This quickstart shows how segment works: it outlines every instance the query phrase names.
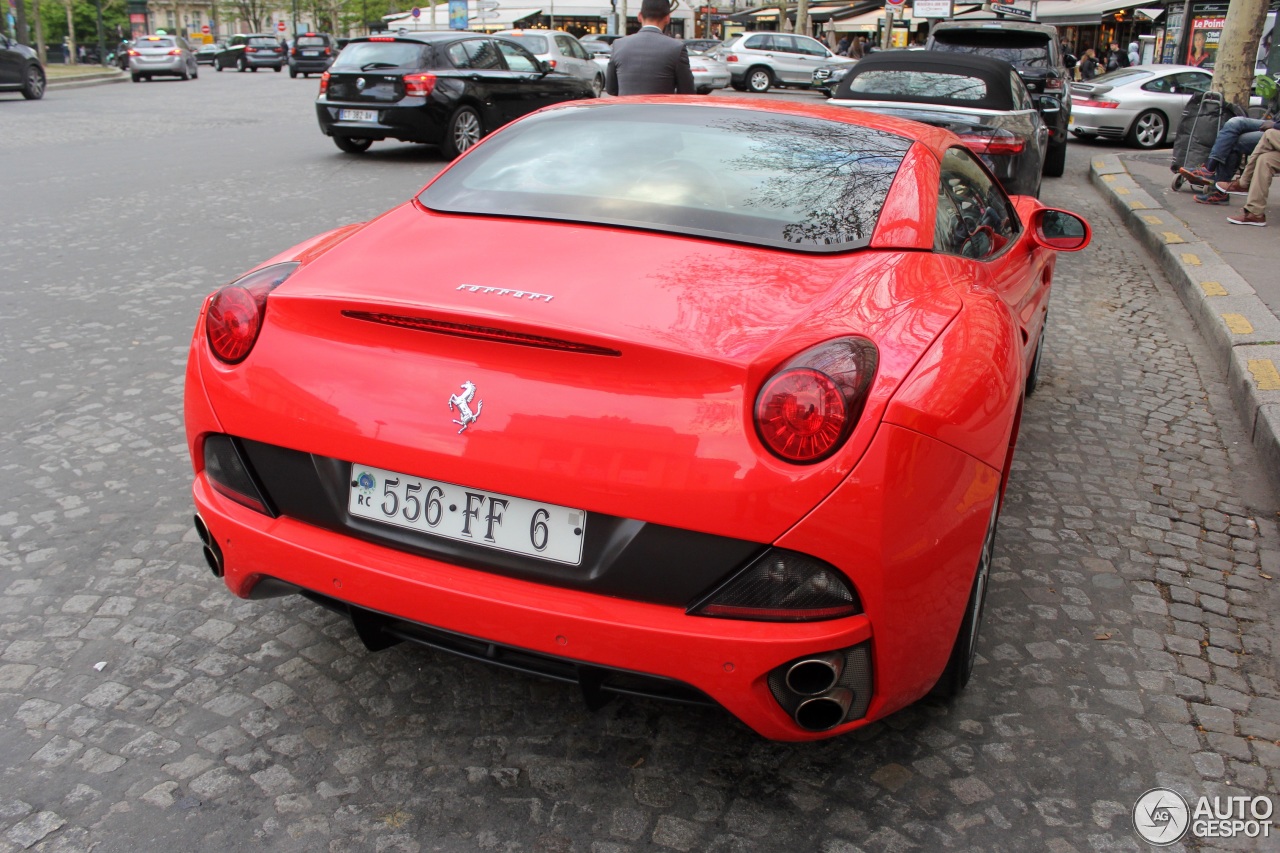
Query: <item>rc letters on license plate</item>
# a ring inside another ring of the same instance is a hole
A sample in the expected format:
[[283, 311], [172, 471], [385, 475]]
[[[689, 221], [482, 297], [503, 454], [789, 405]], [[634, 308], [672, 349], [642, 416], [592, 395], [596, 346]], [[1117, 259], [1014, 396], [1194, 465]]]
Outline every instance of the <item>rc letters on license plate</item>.
[[354, 463], [351, 469], [348, 510], [351, 515], [454, 540], [570, 565], [578, 565], [581, 561], [586, 515], [584, 511], [403, 474]]
[[352, 121], [377, 122], [377, 112], [372, 110], [364, 110], [340, 109], [339, 119], [345, 121]]

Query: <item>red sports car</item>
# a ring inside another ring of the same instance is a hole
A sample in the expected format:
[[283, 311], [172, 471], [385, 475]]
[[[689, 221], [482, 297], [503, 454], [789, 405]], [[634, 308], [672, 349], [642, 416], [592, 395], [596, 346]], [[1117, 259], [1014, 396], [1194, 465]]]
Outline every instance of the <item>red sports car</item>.
[[997, 517], [1025, 397], [1036, 385], [1056, 251], [1083, 249], [1090, 231], [1079, 216], [1005, 194], [982, 163], [948, 131], [838, 107], [707, 99], [633, 98], [549, 108], [499, 130], [441, 173], [416, 197], [370, 222], [342, 228], [293, 247], [205, 300], [191, 347], [184, 400], [198, 527], [210, 568], [243, 598], [299, 593], [347, 614], [371, 650], [407, 640], [579, 684], [591, 703], [622, 693], [719, 704], [766, 738], [803, 741], [845, 732], [934, 693], [955, 694], [971, 675]]

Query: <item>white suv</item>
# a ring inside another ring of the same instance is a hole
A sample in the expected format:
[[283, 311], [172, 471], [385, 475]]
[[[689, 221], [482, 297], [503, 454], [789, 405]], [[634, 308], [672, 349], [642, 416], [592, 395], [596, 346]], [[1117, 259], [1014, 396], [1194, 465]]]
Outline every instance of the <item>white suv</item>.
[[836, 55], [820, 42], [807, 36], [768, 32], [754, 32], [735, 37], [715, 53], [728, 64], [733, 86], [736, 90], [763, 93], [776, 86], [801, 86], [807, 88], [811, 85], [814, 72], [819, 66], [853, 64], [856, 60]]

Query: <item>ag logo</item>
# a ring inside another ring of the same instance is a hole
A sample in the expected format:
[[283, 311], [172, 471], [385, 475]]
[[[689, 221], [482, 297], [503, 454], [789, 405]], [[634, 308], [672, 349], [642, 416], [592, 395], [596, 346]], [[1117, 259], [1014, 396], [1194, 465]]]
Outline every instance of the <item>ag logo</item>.
[[1154, 788], [1143, 794], [1136, 802], [1132, 814], [1132, 818], [1135, 829], [1144, 840], [1155, 846], [1166, 846], [1181, 840], [1186, 833], [1190, 823], [1190, 810], [1184, 798], [1175, 791], [1165, 788]]
[[361, 77], [356, 79], [356, 86], [358, 90], [362, 90], [367, 86], [365, 78]]

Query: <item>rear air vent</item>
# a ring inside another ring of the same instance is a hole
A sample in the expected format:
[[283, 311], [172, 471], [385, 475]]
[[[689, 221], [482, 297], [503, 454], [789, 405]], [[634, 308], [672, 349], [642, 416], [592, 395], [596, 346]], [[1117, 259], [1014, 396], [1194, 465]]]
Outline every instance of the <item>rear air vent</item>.
[[528, 334], [504, 329], [422, 318], [370, 312], [342, 311], [343, 315], [349, 318], [395, 326], [402, 328], [466, 338], [585, 354], [617, 357], [621, 355], [620, 351], [590, 344]]

